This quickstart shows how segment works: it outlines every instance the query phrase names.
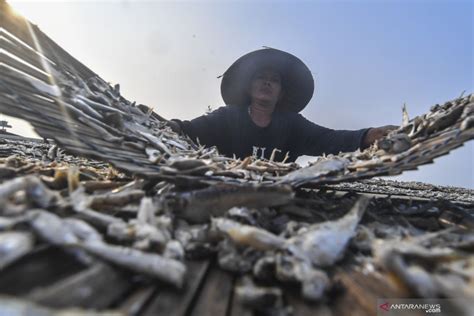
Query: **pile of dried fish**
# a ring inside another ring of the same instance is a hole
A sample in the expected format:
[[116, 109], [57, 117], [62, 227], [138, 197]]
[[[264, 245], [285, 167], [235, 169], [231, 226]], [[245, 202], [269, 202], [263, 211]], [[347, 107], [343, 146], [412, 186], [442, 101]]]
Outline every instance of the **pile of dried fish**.
[[471, 190], [461, 188], [446, 186], [440, 186], [418, 182], [405, 182], [381, 179], [369, 179], [365, 180], [348, 182], [343, 182], [326, 186], [329, 189], [345, 191], [352, 191], [376, 194], [382, 194], [396, 196], [416, 196], [420, 198], [431, 199], [441, 199], [459, 203], [474, 204], [474, 197]]
[[[222, 269], [246, 276], [236, 288], [236, 297], [248, 308], [264, 313], [291, 314], [291, 307], [284, 301], [282, 287], [297, 285], [304, 300], [323, 302], [329, 300], [338, 284], [333, 277], [339, 266], [350, 264], [392, 275], [397, 284], [419, 297], [453, 297], [473, 299], [472, 285], [473, 279], [474, 205], [456, 204], [441, 200], [412, 203], [409, 199], [367, 198], [353, 193], [337, 194], [333, 191], [297, 190], [281, 187], [269, 190], [258, 187], [218, 185], [189, 191], [169, 182], [146, 179], [117, 178], [112, 181], [106, 177], [109, 172], [96, 172], [93, 177], [73, 165], [66, 170], [64, 166], [51, 167], [51, 162], [39, 162], [34, 172], [22, 176], [2, 178], [0, 189], [0, 272], [44, 243], [60, 247], [81, 264], [93, 267], [102, 261], [141, 275], [146, 275], [179, 288], [186, 286], [186, 260], [217, 256], [217, 262]], [[29, 158], [10, 157], [2, 160], [1, 168], [15, 160], [19, 166]], [[42, 170], [52, 169], [59, 182], [41, 174]]]
[[91, 159], [87, 159], [68, 154], [57, 145], [46, 140], [32, 140], [20, 137], [10, 138], [3, 138], [3, 135], [0, 135], [0, 158], [5, 158], [14, 156], [22, 158], [27, 158], [30, 163], [42, 161], [45, 162], [55, 162], [55, 164], [59, 164], [64, 163], [68, 165], [72, 164], [90, 167], [101, 168], [108, 166], [108, 164], [101, 161], [95, 161]]
[[297, 165], [283, 162], [257, 160], [253, 157], [237, 160], [221, 156], [216, 149], [196, 145], [184, 135], [177, 135], [166, 125], [166, 121], [144, 105], [137, 106], [121, 96], [118, 84], [112, 87], [97, 76], [86, 81], [68, 72], [57, 70], [52, 66], [51, 74], [56, 84], [51, 85], [8, 69], [0, 80], [0, 112], [29, 120], [41, 136], [54, 139], [63, 148], [72, 153], [108, 162], [120, 170], [145, 177], [151, 177], [162, 180], [194, 182], [204, 184], [223, 182], [229, 183], [288, 184], [294, 187], [305, 185], [337, 182], [372, 177], [378, 175], [394, 175], [427, 163], [474, 138], [474, 94], [459, 98], [441, 105], [436, 105], [426, 114], [409, 120], [405, 110], [402, 126], [363, 152], [344, 153], [322, 157], [310, 166], [299, 169]]

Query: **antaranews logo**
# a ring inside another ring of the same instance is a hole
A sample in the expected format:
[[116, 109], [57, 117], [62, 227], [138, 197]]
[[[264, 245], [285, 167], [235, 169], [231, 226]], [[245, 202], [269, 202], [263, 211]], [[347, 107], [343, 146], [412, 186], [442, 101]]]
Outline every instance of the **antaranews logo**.
[[433, 299], [425, 299], [427, 300], [419, 299], [378, 299], [378, 316], [387, 315], [407, 315], [412, 313], [410, 312], [419, 312], [434, 315], [442, 315], [442, 309], [441, 302]]

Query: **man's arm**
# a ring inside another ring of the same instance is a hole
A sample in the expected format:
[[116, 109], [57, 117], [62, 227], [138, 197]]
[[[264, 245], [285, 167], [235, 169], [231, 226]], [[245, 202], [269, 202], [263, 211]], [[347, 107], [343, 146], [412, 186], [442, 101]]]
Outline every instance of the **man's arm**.
[[318, 156], [324, 154], [337, 154], [340, 152], [351, 152], [359, 149], [364, 149], [368, 147], [377, 140], [387, 135], [392, 130], [396, 129], [397, 126], [390, 125], [374, 128], [368, 128], [357, 130], [335, 130], [317, 125], [311, 122], [298, 114], [292, 132], [293, 154], [297, 156], [304, 155]]
[[219, 146], [225, 136], [224, 134], [226, 118], [226, 107], [222, 107], [210, 113], [191, 120], [183, 120], [174, 119], [169, 121], [168, 124], [174, 131], [179, 133], [183, 132], [195, 141], [198, 139], [201, 144], [209, 146]]
[[290, 149], [293, 148], [292, 154], [296, 156], [304, 155], [319, 156], [323, 154], [336, 154], [340, 152], [349, 152], [354, 151], [364, 146], [364, 141], [369, 130], [370, 129], [363, 129], [351, 131], [349, 130], [335, 130], [317, 125], [298, 114], [293, 125]]

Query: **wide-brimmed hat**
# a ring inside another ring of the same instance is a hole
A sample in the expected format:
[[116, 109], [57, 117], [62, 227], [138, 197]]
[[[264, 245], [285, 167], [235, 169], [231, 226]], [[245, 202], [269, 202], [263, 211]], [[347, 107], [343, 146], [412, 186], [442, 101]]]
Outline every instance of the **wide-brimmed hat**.
[[277, 104], [276, 109], [282, 111], [300, 112], [308, 103], [313, 96], [314, 88], [314, 81], [311, 73], [307, 66], [297, 57], [289, 53], [279, 50], [271, 48], [265, 48], [248, 53], [236, 60], [227, 70], [222, 77], [221, 88], [221, 94], [224, 101], [227, 105], [234, 105], [247, 106], [250, 104], [249, 89], [251, 80], [255, 72], [260, 69], [268, 67], [273, 68], [279, 72], [282, 78], [282, 86], [284, 90], [284, 94]]

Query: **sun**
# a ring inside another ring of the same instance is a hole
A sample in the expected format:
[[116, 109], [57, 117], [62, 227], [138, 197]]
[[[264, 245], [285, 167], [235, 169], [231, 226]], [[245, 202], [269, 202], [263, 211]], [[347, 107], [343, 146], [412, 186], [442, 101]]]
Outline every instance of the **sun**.
[[11, 13], [15, 15], [22, 16], [22, 15], [16, 8], [16, 4], [23, 2], [25, 2], [26, 1], [18, 0], [7, 0], [7, 4], [11, 5], [10, 6]]

